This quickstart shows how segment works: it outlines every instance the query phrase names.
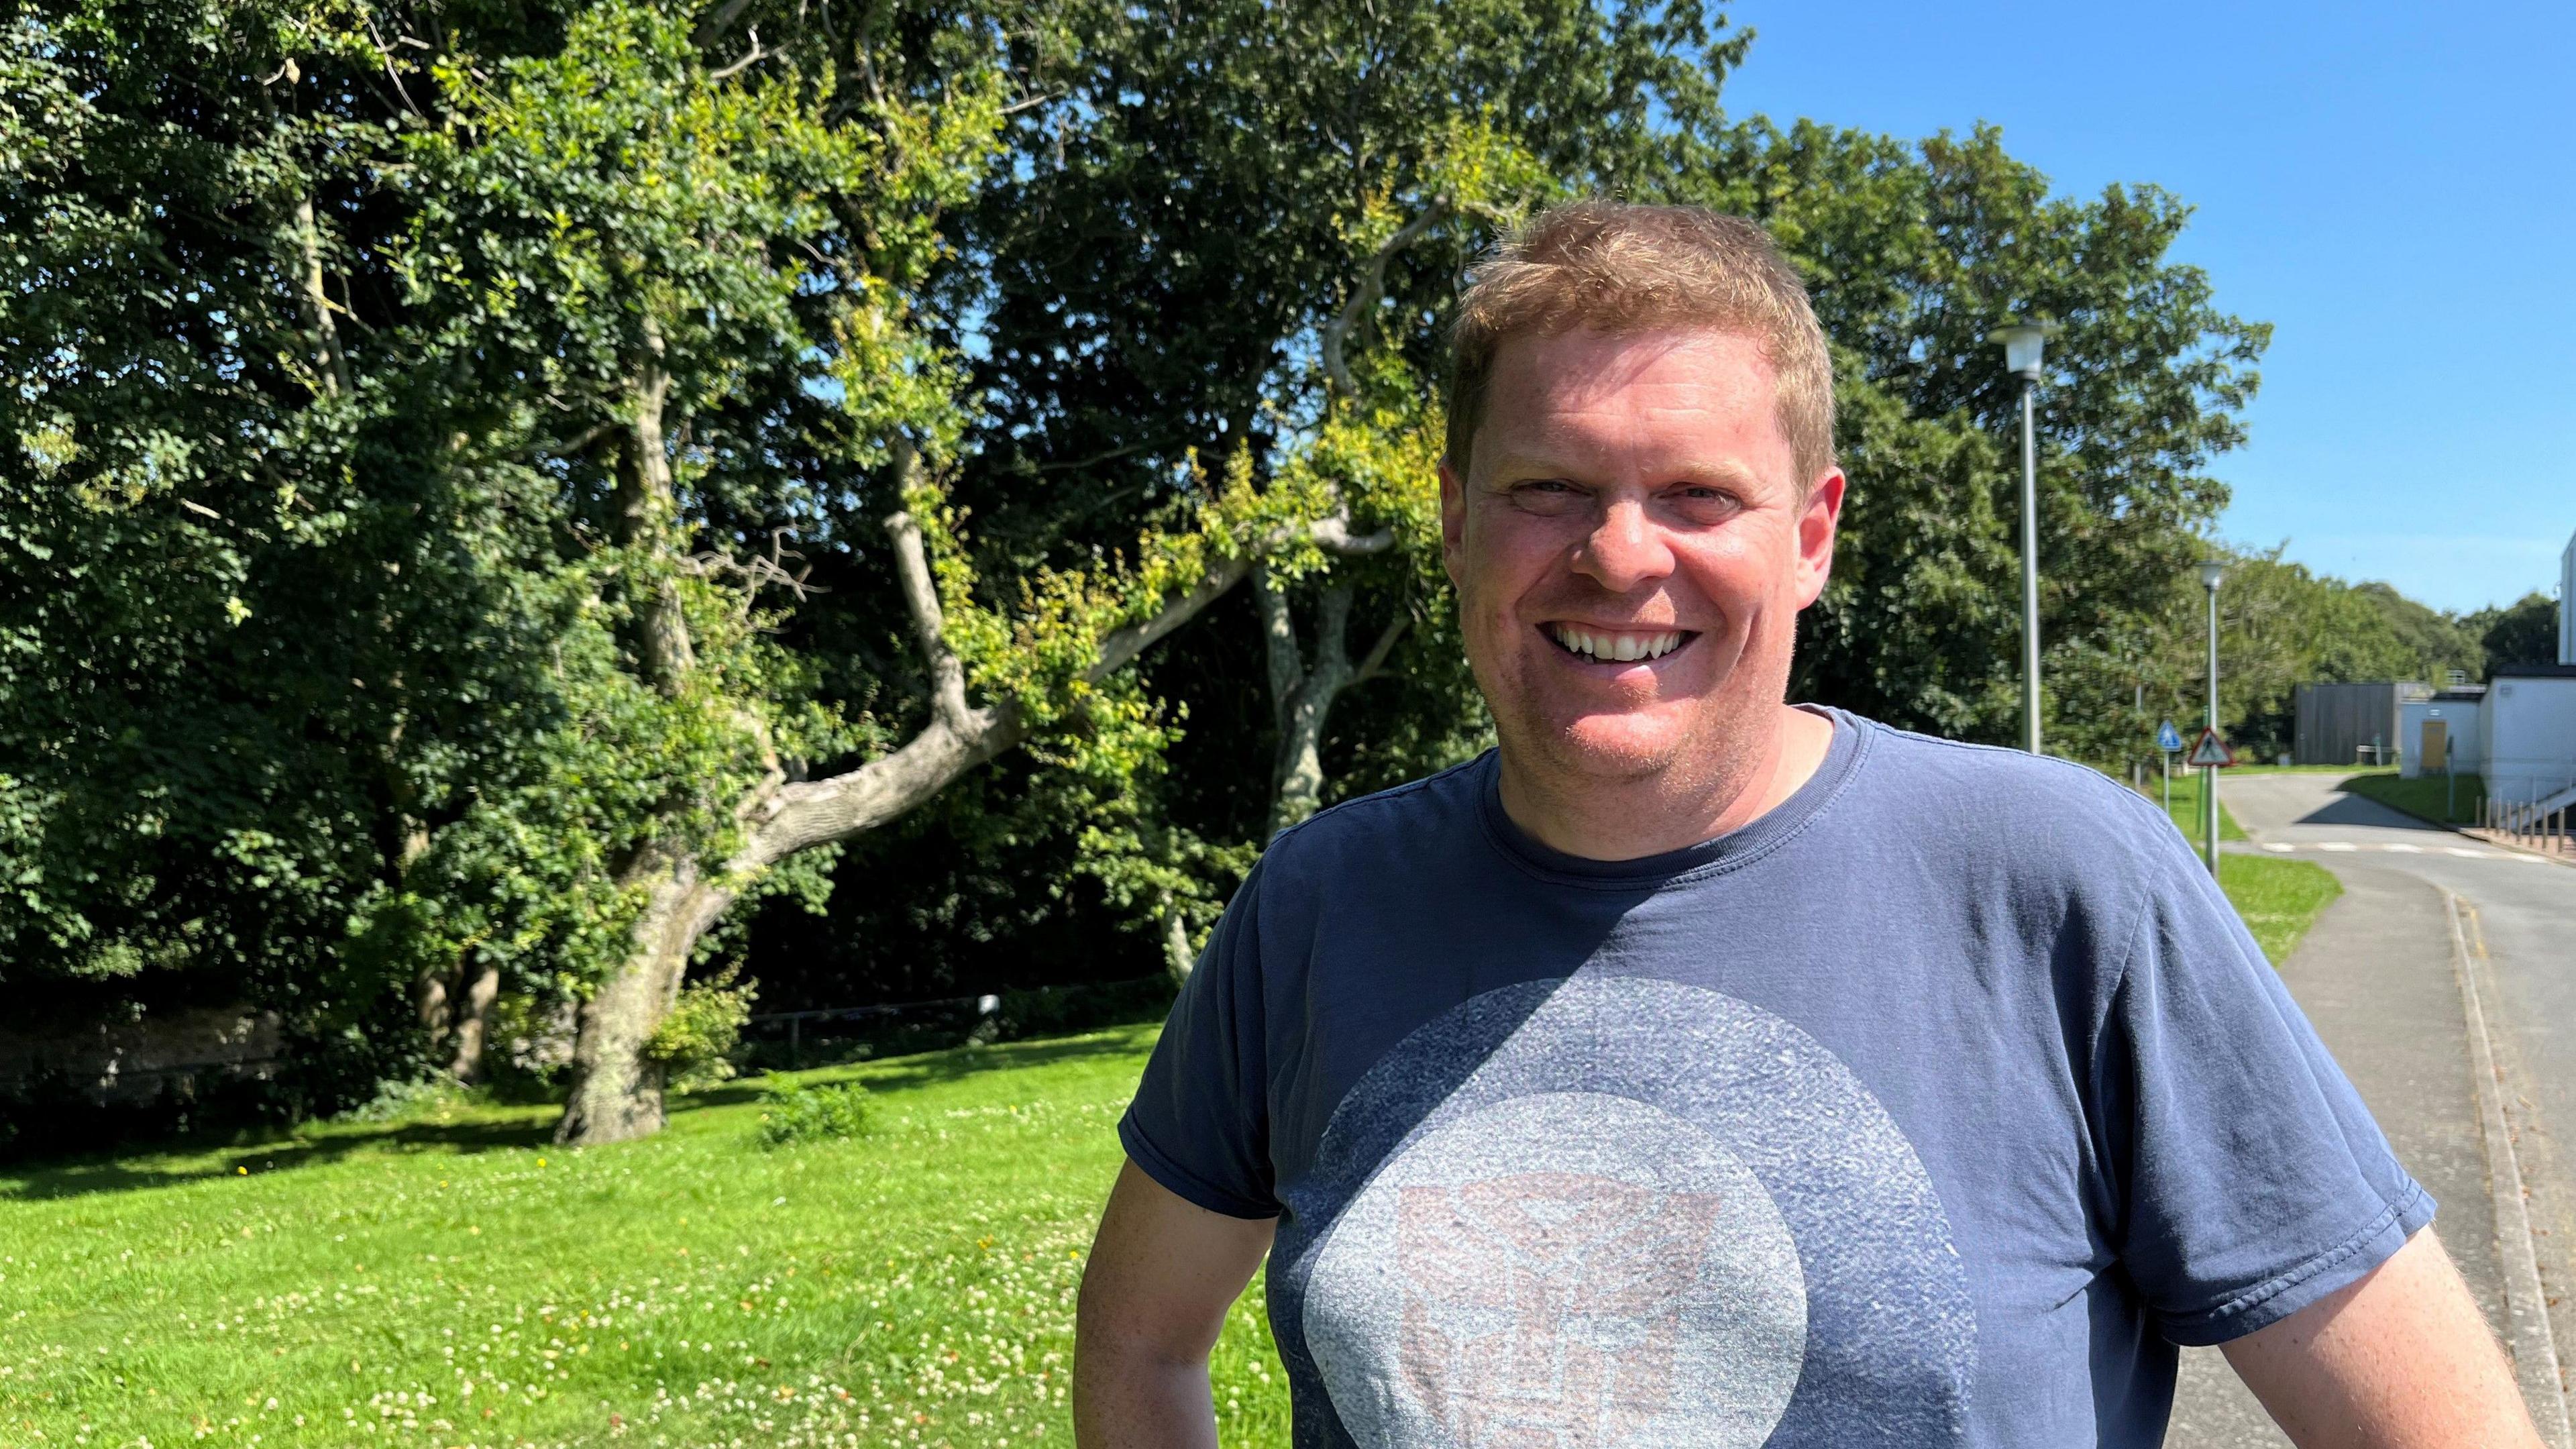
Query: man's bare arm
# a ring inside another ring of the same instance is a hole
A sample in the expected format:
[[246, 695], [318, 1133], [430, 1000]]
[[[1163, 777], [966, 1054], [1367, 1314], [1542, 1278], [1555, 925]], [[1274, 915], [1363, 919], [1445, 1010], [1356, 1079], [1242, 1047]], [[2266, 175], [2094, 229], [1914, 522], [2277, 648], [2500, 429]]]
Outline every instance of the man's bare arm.
[[1131, 1162], [1122, 1164], [1086, 1266], [1078, 1300], [1073, 1385], [1076, 1445], [1081, 1449], [1212, 1449], [1217, 1441], [1207, 1360], [1228, 1312], [1271, 1245], [1275, 1223], [1269, 1220], [1243, 1220], [1208, 1211], [1164, 1189]]
[[2367, 1276], [2294, 1314], [2223, 1347], [2230, 1362], [2299, 1449], [2539, 1449], [2541, 1442], [2520, 1397], [2511, 1368], [2447, 1254], [2428, 1227]]

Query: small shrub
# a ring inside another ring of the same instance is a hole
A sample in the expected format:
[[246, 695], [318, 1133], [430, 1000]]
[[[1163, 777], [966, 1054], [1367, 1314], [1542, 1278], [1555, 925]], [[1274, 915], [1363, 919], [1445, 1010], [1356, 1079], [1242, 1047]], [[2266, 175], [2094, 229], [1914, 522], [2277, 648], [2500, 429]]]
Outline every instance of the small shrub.
[[734, 984], [740, 969], [738, 963], [708, 981], [687, 985], [646, 1044], [645, 1055], [663, 1066], [670, 1089], [683, 1094], [727, 1080], [737, 1073], [732, 1057], [756, 993], [754, 983]]
[[463, 1095], [453, 1083], [434, 1078], [389, 1081], [382, 1084], [373, 1098], [338, 1114], [333, 1120], [345, 1122], [388, 1123], [426, 1114], [447, 1102], [461, 1099]]
[[759, 1134], [764, 1147], [773, 1148], [807, 1142], [846, 1139], [862, 1134], [871, 1109], [865, 1088], [857, 1083], [815, 1087], [796, 1085], [781, 1086], [772, 1082], [763, 1098]]

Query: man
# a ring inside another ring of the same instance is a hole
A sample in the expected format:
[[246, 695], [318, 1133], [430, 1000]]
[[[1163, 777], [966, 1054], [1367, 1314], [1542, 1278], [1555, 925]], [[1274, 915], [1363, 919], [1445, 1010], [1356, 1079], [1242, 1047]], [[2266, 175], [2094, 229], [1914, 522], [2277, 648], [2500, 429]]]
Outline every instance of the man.
[[2218, 1344], [2299, 1445], [2536, 1446], [2502, 1358], [2428, 1225], [2433, 1212], [2180, 837], [2140, 799], [2082, 766], [1908, 735], [1838, 711], [1784, 705], [1796, 616], [1825, 586], [1845, 480], [1834, 464], [1828, 353], [1797, 279], [1752, 225], [1695, 211], [1584, 203], [1539, 217], [1463, 298], [1442, 490], [1445, 557], [1500, 750], [1439, 776], [1328, 811], [1278, 839], [1235, 898], [1177, 1004], [1121, 1130], [1127, 1152], [1081, 1292], [1074, 1407], [1084, 1449], [1215, 1444], [1205, 1362], [1226, 1310], [1267, 1251], [1270, 1311], [1304, 1446], [2154, 1445], [2163, 1438], [2179, 1344]]

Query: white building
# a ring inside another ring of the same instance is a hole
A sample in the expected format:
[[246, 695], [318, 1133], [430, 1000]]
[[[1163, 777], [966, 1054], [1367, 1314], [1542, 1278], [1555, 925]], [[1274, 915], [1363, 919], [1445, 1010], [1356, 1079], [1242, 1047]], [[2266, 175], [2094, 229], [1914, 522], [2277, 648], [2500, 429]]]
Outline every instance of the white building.
[[2446, 771], [2461, 774], [2483, 774], [2484, 734], [2481, 723], [2486, 686], [2472, 686], [2444, 690], [2425, 699], [2400, 702], [2401, 777], [2408, 778]]
[[2518, 803], [2541, 802], [2546, 810], [2576, 804], [2576, 536], [2572, 536], [2563, 554], [2557, 617], [2556, 663], [2507, 664], [2493, 670], [2478, 722], [2483, 770], [2490, 799]]
[[2481, 769], [2490, 799], [2518, 803], [2543, 801], [2576, 787], [2576, 663], [2501, 665], [2491, 675], [2488, 692], [2479, 712]]
[[2576, 665], [2576, 535], [2571, 535], [2567, 548], [2562, 554], [2562, 573], [2559, 596], [2557, 643], [2557, 663]]

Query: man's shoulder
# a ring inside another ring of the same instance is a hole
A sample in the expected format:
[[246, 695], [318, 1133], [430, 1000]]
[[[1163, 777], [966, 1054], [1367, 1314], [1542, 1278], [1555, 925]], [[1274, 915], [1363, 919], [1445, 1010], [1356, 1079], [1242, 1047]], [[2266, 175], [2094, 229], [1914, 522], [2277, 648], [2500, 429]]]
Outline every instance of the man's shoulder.
[[1422, 864], [1459, 849], [1483, 831], [1480, 814], [1491, 752], [1432, 775], [1341, 802], [1280, 833], [1263, 853], [1263, 866], [1266, 874], [1307, 877], [1386, 865]]
[[2154, 871], [2185, 841], [2159, 807], [2112, 777], [2082, 763], [2008, 748], [1955, 741], [1873, 722], [1862, 722], [1870, 747], [1857, 803], [1873, 828], [1946, 851], [1964, 863], [1987, 861], [2021, 875], [2115, 876]]

